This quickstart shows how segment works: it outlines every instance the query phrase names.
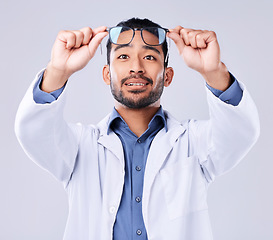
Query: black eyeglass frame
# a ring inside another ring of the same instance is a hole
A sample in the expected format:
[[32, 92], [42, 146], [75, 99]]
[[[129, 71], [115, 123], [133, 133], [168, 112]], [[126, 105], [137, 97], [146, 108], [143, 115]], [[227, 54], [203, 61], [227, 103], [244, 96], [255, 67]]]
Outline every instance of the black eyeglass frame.
[[[160, 27], [151, 27], [137, 28], [133, 28], [125, 26], [114, 26], [116, 27], [111, 27], [106, 29], [107, 32], [108, 30], [109, 35], [109, 39], [112, 44], [117, 45], [127, 45], [131, 43], [134, 38], [135, 34], [135, 31], [141, 31], [141, 37], [144, 43], [149, 46], [159, 46], [163, 44], [165, 41], [166, 43], [166, 35], [168, 31], [169, 33], [169, 29]], [[129, 42], [125, 44], [121, 44], [115, 43], [112, 41], [110, 33], [111, 29], [116, 28], [118, 27], [121, 27], [126, 28], [133, 30], [133, 33], [132, 38]], [[149, 29], [154, 29], [156, 28], [163, 29], [165, 32], [165, 38], [163, 42], [159, 44], [154, 45], [146, 43], [143, 37], [142, 31], [144, 30], [148, 30], [146, 31], [150, 32]]]

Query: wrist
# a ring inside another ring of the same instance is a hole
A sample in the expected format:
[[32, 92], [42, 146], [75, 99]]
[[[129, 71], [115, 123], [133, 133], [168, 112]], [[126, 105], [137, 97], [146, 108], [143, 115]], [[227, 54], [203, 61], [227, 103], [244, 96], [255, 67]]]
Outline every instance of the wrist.
[[63, 87], [70, 76], [70, 75], [66, 73], [67, 72], [55, 68], [49, 63], [44, 73], [42, 81], [40, 86], [42, 91], [47, 92], [49, 93], [54, 91]]
[[206, 81], [208, 85], [214, 88], [219, 90], [224, 91], [228, 89], [232, 83], [229, 72], [227, 68], [224, 63], [221, 62], [218, 69], [213, 71], [201, 73], [201, 74]]

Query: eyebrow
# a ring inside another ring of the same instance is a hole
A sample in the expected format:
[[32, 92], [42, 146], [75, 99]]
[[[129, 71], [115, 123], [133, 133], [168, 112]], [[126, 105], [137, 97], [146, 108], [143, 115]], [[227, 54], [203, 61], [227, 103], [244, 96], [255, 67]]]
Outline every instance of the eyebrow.
[[[141, 47], [148, 50], [151, 50], [155, 52], [160, 55], [160, 51], [154, 47], [153, 46], [145, 45]], [[119, 45], [114, 49], [114, 53], [115, 52], [120, 49], [123, 48], [128, 47], [132, 47], [132, 45], [130, 44], [122, 44], [124, 45]]]
[[160, 51], [157, 49], [151, 46], [147, 45], [143, 46], [144, 49], [146, 49], [154, 51], [158, 54], [160, 55]]
[[118, 50], [122, 48], [128, 47], [132, 47], [132, 46], [128, 44], [124, 44], [122, 45], [118, 45], [115, 49], [114, 47], [114, 52], [116, 52]]

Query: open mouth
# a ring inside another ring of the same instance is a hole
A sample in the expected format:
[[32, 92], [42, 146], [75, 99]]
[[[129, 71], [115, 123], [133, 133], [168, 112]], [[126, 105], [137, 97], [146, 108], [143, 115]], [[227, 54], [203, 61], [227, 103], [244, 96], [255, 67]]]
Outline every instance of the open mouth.
[[150, 84], [148, 83], [141, 83], [135, 82], [137, 83], [130, 82], [132, 83], [125, 83], [126, 86], [146, 86]]
[[134, 74], [126, 78], [122, 79], [122, 86], [123, 84], [127, 87], [134, 88], [145, 88], [149, 85], [153, 85], [153, 80], [145, 76], [138, 74]]

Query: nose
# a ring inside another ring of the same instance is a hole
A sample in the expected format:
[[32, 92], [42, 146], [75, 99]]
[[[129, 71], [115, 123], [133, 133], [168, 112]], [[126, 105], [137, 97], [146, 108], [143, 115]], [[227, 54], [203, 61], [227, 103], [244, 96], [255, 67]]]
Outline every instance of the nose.
[[132, 64], [130, 70], [130, 74], [134, 73], [143, 74], [145, 71], [140, 59], [139, 58], [135, 58], [132, 62]]
[[136, 73], [143, 74], [145, 72], [142, 70], [135, 71], [131, 69], [130, 72], [131, 73]]

